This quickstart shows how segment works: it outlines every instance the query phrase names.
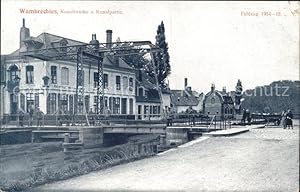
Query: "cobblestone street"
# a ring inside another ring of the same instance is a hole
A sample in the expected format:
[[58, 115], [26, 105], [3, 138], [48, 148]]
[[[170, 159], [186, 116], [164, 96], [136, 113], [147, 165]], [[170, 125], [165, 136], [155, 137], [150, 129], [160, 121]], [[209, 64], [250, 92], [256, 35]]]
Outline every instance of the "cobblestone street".
[[291, 130], [285, 130], [281, 128], [275, 128], [253, 129], [246, 133], [230, 137], [212, 137], [193, 144], [178, 148], [169, 152], [153, 157], [95, 172], [75, 178], [42, 186], [34, 191], [58, 191], [62, 190], [75, 191], [154, 191], [274, 191], [295, 192], [299, 190], [299, 126]]

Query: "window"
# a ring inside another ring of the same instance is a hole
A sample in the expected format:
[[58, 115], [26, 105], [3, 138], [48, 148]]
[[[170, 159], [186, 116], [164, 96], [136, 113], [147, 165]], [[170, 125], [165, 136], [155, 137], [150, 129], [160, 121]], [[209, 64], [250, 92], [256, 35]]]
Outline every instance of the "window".
[[129, 79], [129, 86], [132, 87], [133, 87], [133, 78], [131, 76]]
[[83, 104], [83, 100], [82, 96], [78, 96], [78, 102], [77, 107], [78, 113], [83, 113], [83, 108], [84, 110], [83, 106], [84, 102]]
[[123, 87], [126, 91], [128, 87], [128, 77], [124, 76], [123, 79]]
[[39, 95], [37, 92], [35, 95], [35, 100], [34, 98], [35, 102], [35, 109], [38, 109], [39, 107]]
[[145, 90], [145, 96], [147, 99], [149, 92], [148, 90]]
[[131, 76], [129, 79], [129, 91], [133, 91], [133, 78]]
[[69, 69], [65, 67], [63, 67], [61, 71], [61, 84], [64, 85], [69, 85]]
[[133, 114], [133, 99], [130, 99], [129, 102], [129, 114]]
[[10, 81], [15, 82], [16, 82], [19, 77], [19, 71], [17, 66], [15, 65], [14, 65], [10, 67]]
[[110, 113], [113, 112], [113, 98], [111, 96], [109, 99], [109, 109]]
[[62, 39], [59, 44], [60, 44], [60, 51], [62, 52], [66, 52], [67, 50], [67, 48], [65, 47], [68, 43], [66, 39]]
[[20, 96], [20, 106], [23, 111], [25, 111], [25, 95], [21, 93]]
[[26, 104], [27, 112], [31, 111], [30, 110], [30, 109], [34, 109], [34, 94], [32, 93], [27, 93], [26, 96], [26, 100], [27, 106]]
[[215, 102], [215, 98], [211, 98], [211, 104], [214, 104]]
[[143, 88], [139, 88], [138, 91], [138, 96], [142, 97], [143, 95]]
[[33, 84], [34, 82], [34, 70], [33, 66], [26, 66], [26, 83], [29, 84]]
[[73, 95], [69, 95], [69, 110], [70, 114], [73, 114]]
[[98, 84], [99, 77], [98, 72], [94, 72], [94, 88], [97, 88]]
[[116, 114], [120, 114], [120, 98], [114, 98], [115, 100], [114, 113]]
[[104, 104], [106, 111], [108, 107], [108, 97], [104, 97]]
[[48, 96], [48, 105], [47, 103], [48, 108], [47, 113], [52, 114], [56, 112], [56, 94], [54, 93], [50, 93]]
[[62, 94], [60, 98], [60, 106], [61, 110], [65, 113], [67, 113], [68, 109], [68, 95], [64, 94]]
[[108, 74], [104, 74], [104, 88], [108, 88]]
[[120, 85], [121, 87], [120, 83], [121, 84], [120, 80], [120, 76], [116, 76], [116, 90], [120, 90]]
[[57, 84], [57, 66], [51, 66], [51, 83], [53, 84]]
[[145, 104], [144, 109], [144, 118], [146, 118], [148, 113], [149, 113], [149, 106], [146, 106]]
[[127, 114], [127, 98], [121, 98], [121, 114]]
[[85, 95], [85, 108], [86, 112], [89, 112], [89, 103], [90, 105], [89, 98], [91, 98], [87, 95], [86, 97]]
[[150, 116], [153, 117], [153, 114], [152, 116], [153, 112], [153, 106], [150, 106]]
[[158, 109], [157, 111], [157, 106], [153, 106], [153, 114], [159, 114], [157, 113]]

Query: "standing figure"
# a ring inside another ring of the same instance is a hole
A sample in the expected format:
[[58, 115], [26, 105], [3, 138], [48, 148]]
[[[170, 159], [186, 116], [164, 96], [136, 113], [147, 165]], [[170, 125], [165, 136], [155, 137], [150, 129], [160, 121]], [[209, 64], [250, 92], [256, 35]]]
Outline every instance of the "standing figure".
[[23, 111], [21, 110], [19, 110], [19, 124], [22, 128], [24, 125], [24, 115], [25, 115]]
[[95, 113], [94, 115], [93, 111], [91, 107], [88, 116], [89, 114], [88, 118], [90, 123], [90, 125], [94, 126], [95, 124]]
[[247, 114], [245, 109], [243, 109], [242, 120], [241, 118], [241, 123], [244, 124], [246, 120]]
[[246, 117], [248, 125], [250, 122], [251, 124], [251, 115], [249, 110], [247, 108], [246, 113]]
[[172, 113], [170, 108], [169, 107], [167, 114], [168, 112], [167, 117], [167, 126], [172, 126], [173, 120], [173, 113]]
[[34, 110], [32, 105], [30, 105], [29, 108], [29, 126], [31, 126], [33, 121], [33, 118]]
[[280, 124], [283, 126], [283, 129], [286, 129], [286, 111], [283, 111], [281, 114]]
[[291, 110], [288, 110], [287, 114], [286, 115], [286, 123], [287, 129], [291, 129], [289, 128], [293, 129], [293, 121], [292, 123], [293, 116], [293, 112], [292, 114]]
[[37, 126], [41, 126], [42, 125], [43, 113], [40, 109], [39, 107], [37, 110]]

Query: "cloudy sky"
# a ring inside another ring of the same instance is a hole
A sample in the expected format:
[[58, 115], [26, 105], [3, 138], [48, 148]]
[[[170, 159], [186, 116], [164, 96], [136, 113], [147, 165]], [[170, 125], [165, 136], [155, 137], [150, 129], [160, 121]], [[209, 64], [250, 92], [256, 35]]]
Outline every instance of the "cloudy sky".
[[[22, 18], [26, 18], [26, 26], [30, 28], [31, 36], [36, 36], [43, 32], [51, 33], [86, 42], [90, 41], [92, 33], [96, 33], [100, 42], [104, 42], [106, 29], [113, 29], [113, 41], [120, 37], [122, 41], [137, 40], [151, 40], [154, 44], [157, 27], [163, 20], [165, 24], [166, 38], [169, 45], [169, 49], [172, 72], [169, 78], [171, 89], [183, 89], [184, 76], [188, 78], [188, 82], [192, 89], [201, 92], [209, 91], [211, 83], [215, 83], [217, 89], [221, 90], [224, 85], [229, 90], [233, 90], [238, 79], [240, 78], [245, 89], [252, 88], [258, 85], [268, 84], [275, 80], [289, 79], [294, 80], [299, 79], [299, 16], [293, 12], [297, 7], [296, 2], [291, 3], [285, 2], [197, 2], [193, 1], [187, 2], [141, 2], [131, 1], [127, 2], [73, 1], [12, 1], [4, 0], [1, 7], [1, 54], [9, 54], [19, 47], [19, 33], [22, 22]], [[56, 10], [58, 14], [22, 14], [19, 9]], [[61, 13], [61, 8], [65, 11], [88, 11], [88, 14], [68, 13]], [[108, 11], [117, 13], [107, 15]], [[97, 9], [102, 14], [96, 14]]]

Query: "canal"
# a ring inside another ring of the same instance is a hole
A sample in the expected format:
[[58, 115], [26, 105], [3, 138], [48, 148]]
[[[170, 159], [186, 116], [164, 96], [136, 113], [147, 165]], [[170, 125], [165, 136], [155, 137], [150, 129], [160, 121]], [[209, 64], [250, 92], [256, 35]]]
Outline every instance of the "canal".
[[31, 191], [117, 191], [295, 191], [299, 190], [299, 126], [293, 130], [286, 130], [278, 128], [253, 129], [249, 132], [231, 137], [221, 137], [201, 138], [185, 145], [150, 158], [144, 159], [98, 171], [66, 180], [44, 185], [30, 190]]

